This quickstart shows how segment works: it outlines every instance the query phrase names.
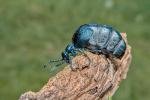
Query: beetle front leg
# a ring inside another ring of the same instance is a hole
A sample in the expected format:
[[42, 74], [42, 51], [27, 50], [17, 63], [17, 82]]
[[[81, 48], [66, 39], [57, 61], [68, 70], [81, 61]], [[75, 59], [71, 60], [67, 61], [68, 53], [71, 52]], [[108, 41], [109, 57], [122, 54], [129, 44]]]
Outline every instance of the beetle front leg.
[[81, 49], [79, 48], [74, 50], [76, 50], [76, 51], [81, 53], [82, 54], [86, 57], [87, 57], [90, 62], [91, 62], [91, 60], [87, 54], [85, 53], [85, 49]]

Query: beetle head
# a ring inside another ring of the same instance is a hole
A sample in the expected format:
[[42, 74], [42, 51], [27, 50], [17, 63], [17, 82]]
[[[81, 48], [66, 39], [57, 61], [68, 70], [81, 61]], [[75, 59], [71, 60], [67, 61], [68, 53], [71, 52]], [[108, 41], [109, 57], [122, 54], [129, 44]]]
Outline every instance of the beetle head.
[[[54, 66], [59, 66], [65, 63], [66, 62], [67, 63], [71, 63], [71, 60], [73, 56], [74, 58], [77, 54], [77, 50], [76, 52], [75, 48], [73, 44], [69, 44], [69, 46], [68, 44], [65, 50], [65, 52], [64, 50], [61, 54], [61, 58], [56, 60], [49, 60], [49, 64], [54, 64]], [[45, 64], [44, 67], [47, 67], [47, 64]]]
[[63, 53], [62, 51], [62, 59], [68, 63], [69, 63], [70, 59], [68, 52], [64, 51]]
[[64, 52], [62, 52], [62, 59], [66, 61], [66, 63], [70, 63], [71, 59], [71, 57], [73, 57], [77, 55], [77, 51], [76, 53], [75, 48], [73, 44], [69, 44], [69, 46], [68, 44]]

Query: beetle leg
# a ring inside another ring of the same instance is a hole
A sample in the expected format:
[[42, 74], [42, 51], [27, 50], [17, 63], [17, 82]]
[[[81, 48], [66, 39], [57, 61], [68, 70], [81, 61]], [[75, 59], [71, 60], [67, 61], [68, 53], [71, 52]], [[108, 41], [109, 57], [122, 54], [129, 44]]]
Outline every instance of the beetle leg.
[[77, 54], [78, 53], [74, 50], [73, 51], [72, 49], [71, 54], [74, 58]]
[[87, 57], [90, 62], [91, 62], [91, 60], [84, 51], [86, 50], [82, 49], [78, 48], [80, 49], [74, 49], [84, 55], [86, 57]]
[[101, 55], [108, 63], [106, 55], [101, 54], [103, 55]]
[[87, 55], [84, 51], [86, 50], [82, 49], [78, 48], [79, 49], [75, 49], [76, 51], [81, 53], [82, 54], [83, 54], [87, 56]]
[[102, 54], [101, 57], [102, 57], [106, 60], [109, 65], [111, 64], [111, 62], [109, 58], [108, 59], [107, 55]]
[[83, 50], [79, 48], [75, 48], [74, 51], [82, 53], [84, 53], [84, 51]]
[[102, 52], [101, 50], [89, 50], [89, 49], [87, 50], [93, 53], [98, 53], [98, 54]]
[[70, 56], [69, 55], [67, 61], [70, 65], [72, 62], [72, 60]]

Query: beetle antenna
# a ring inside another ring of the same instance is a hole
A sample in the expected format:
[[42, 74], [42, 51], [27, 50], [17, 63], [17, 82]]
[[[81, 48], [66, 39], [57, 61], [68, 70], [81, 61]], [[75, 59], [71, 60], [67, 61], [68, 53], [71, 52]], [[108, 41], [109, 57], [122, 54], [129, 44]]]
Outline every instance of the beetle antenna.
[[55, 65], [56, 67], [60, 66], [64, 64], [64, 61], [63, 61], [60, 63]]
[[51, 65], [53, 63], [61, 62], [57, 64], [54, 64], [54, 66], [59, 66], [63, 64], [64, 62], [65, 61], [61, 58], [60, 58], [56, 60], [49, 60], [47, 64], [43, 64], [45, 65], [42, 67], [46, 68], [48, 65], [49, 63]]
[[61, 57], [60, 59], [54, 60], [49, 60], [48, 62], [49, 64], [55, 62], [63, 61], [63, 59]]

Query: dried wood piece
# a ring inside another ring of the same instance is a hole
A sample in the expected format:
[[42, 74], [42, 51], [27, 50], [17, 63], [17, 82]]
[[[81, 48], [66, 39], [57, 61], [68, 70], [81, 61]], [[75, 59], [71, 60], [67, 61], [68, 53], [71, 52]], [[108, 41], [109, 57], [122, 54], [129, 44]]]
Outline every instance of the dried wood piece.
[[59, 73], [54, 77], [49, 79], [48, 83], [44, 85], [44, 86], [40, 91], [36, 92], [32, 92], [30, 91], [25, 93], [20, 96], [20, 100], [70, 100], [106, 100], [113, 95], [119, 86], [121, 81], [126, 78], [126, 77], [131, 60], [131, 48], [128, 44], [126, 38], [126, 34], [122, 32], [122, 35], [125, 40], [127, 44], [127, 48], [124, 55], [122, 59], [110, 58], [106, 58], [102, 55], [99, 55], [88, 52], [85, 52], [85, 54], [77, 56], [72, 60], [72, 64], [71, 64], [66, 67]]

